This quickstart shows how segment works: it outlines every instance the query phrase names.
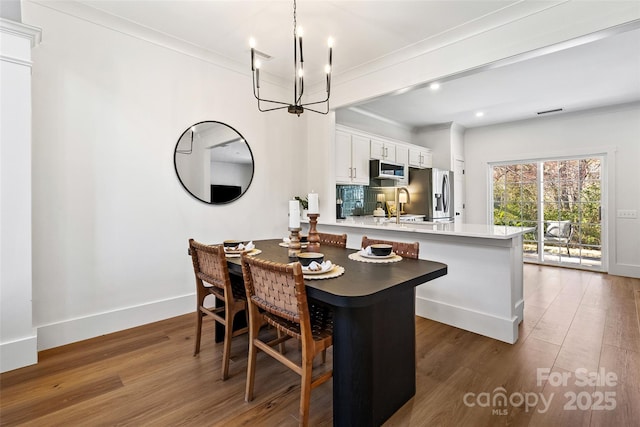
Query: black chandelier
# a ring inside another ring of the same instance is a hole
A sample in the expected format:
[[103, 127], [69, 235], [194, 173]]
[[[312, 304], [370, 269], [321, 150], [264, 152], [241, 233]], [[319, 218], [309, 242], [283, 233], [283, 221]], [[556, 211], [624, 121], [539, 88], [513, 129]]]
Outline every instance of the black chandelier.
[[[253, 86], [253, 93], [258, 102], [258, 109], [262, 112], [277, 110], [287, 108], [288, 113], [300, 115], [306, 110], [326, 115], [329, 111], [329, 103], [331, 80], [332, 54], [333, 40], [329, 37], [328, 44], [329, 50], [328, 63], [325, 67], [326, 79], [326, 98], [320, 101], [302, 103], [302, 98], [304, 91], [304, 65], [303, 52], [302, 29], [297, 27], [296, 16], [296, 1], [294, 0], [293, 5], [294, 68], [294, 92], [293, 103], [270, 100], [265, 98], [260, 98], [260, 61], [255, 58], [255, 42], [252, 38], [250, 42], [251, 52], [251, 63]], [[317, 105], [326, 103], [326, 111], [321, 111], [307, 107], [310, 105]], [[263, 109], [260, 102], [264, 102], [282, 105]]]

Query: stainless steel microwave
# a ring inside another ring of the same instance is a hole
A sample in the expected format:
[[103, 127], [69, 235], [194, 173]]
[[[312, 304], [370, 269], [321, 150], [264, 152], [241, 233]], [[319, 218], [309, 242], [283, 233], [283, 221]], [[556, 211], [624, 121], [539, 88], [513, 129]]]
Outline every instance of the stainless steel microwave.
[[406, 169], [405, 165], [396, 163], [389, 162], [382, 160], [370, 160], [370, 176], [372, 179], [393, 180], [400, 180], [405, 177]]

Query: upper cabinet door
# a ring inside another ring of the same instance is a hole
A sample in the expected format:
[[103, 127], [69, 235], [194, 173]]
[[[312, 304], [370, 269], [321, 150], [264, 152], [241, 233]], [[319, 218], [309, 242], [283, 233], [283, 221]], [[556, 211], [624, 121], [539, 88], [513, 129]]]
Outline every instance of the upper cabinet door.
[[371, 159], [386, 160], [384, 161], [395, 162], [396, 160], [396, 145], [390, 142], [371, 138], [370, 152]]
[[425, 168], [432, 168], [432, 154], [431, 150], [427, 150], [423, 152], [422, 157], [422, 167]]
[[391, 162], [395, 162], [397, 161], [396, 150], [397, 148], [395, 144], [386, 142], [384, 146], [385, 157], [384, 160]]
[[373, 159], [384, 160], [384, 144], [381, 140], [371, 139], [370, 146], [370, 158]]
[[432, 154], [430, 150], [426, 148], [418, 148], [417, 146], [409, 149], [409, 158], [408, 162], [410, 167], [419, 168], [428, 168], [432, 167]]
[[400, 180], [398, 182], [399, 185], [408, 185], [409, 182], [408, 163], [409, 150], [408, 147], [397, 145], [395, 148], [396, 156], [396, 160], [395, 158], [396, 163], [403, 164], [404, 166], [404, 177]]
[[337, 184], [351, 184], [352, 175], [351, 156], [351, 134], [338, 130], [336, 131], [335, 150], [335, 176]]
[[335, 172], [336, 184], [352, 184], [369, 185], [369, 158], [370, 152], [369, 139], [364, 137], [339, 130], [336, 130], [335, 153]]
[[421, 157], [420, 150], [416, 148], [411, 148], [410, 150], [409, 148], [408, 162], [410, 167], [412, 167], [419, 168], [421, 163], [420, 161]]
[[352, 135], [351, 157], [352, 175], [351, 183], [356, 184], [369, 185], [370, 176], [369, 175], [369, 156], [370, 154], [369, 139], [356, 135]]

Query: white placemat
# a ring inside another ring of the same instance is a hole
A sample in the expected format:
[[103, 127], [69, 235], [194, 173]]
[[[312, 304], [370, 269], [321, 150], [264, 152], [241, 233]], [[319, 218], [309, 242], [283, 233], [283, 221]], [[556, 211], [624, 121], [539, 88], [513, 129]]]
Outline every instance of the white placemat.
[[349, 255], [349, 259], [356, 261], [368, 263], [390, 263], [402, 261], [402, 257], [397, 254], [391, 257], [378, 258], [366, 257], [359, 254], [359, 252], [356, 252]]

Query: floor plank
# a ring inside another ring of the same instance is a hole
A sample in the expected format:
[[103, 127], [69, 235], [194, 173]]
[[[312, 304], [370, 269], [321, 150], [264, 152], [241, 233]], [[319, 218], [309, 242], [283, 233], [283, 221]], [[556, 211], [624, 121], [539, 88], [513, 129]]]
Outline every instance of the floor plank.
[[[525, 320], [520, 326], [520, 339], [514, 346], [423, 318], [416, 318], [416, 395], [386, 422], [385, 426], [545, 426], [549, 425], [638, 426], [640, 412], [640, 280], [595, 273], [525, 264]], [[194, 316], [188, 315], [41, 352], [38, 364], [0, 375], [0, 426], [107, 425], [199, 426], [208, 425], [294, 426], [298, 424], [299, 377], [281, 364], [261, 353], [257, 360], [255, 400], [244, 402], [247, 336], [240, 336], [233, 340], [229, 380], [222, 382], [220, 376], [222, 346], [213, 342], [213, 322], [205, 322], [201, 353], [194, 358]], [[311, 392], [310, 426], [332, 426], [332, 380]], [[566, 409], [566, 393], [589, 393], [592, 400], [606, 392], [615, 397], [615, 409]], [[603, 369], [619, 378], [615, 385], [576, 385], [576, 369], [592, 372]], [[559, 385], [539, 378], [539, 370], [569, 375], [568, 383]], [[539, 398], [533, 407], [516, 399], [503, 406], [491, 400], [500, 394], [511, 397]], [[323, 366], [317, 361], [314, 369], [330, 369], [333, 356], [329, 350], [327, 364]], [[298, 355], [295, 343], [287, 343], [290, 355]], [[541, 394], [552, 401], [547, 409], [540, 399]], [[480, 405], [488, 395], [491, 405]]]

